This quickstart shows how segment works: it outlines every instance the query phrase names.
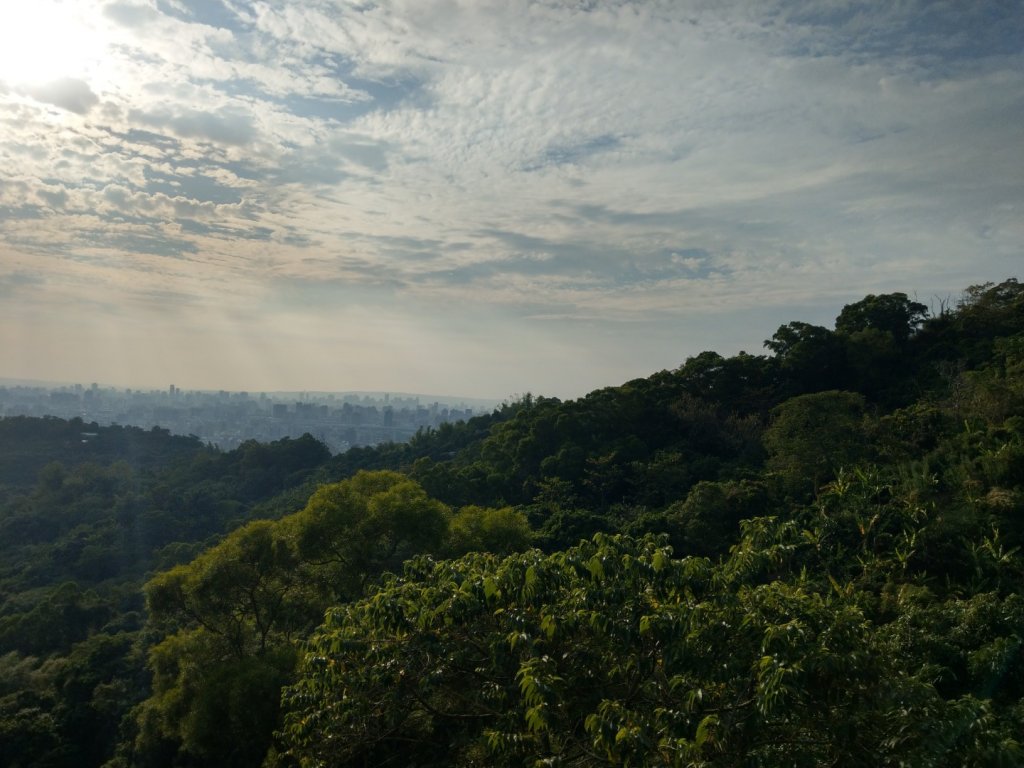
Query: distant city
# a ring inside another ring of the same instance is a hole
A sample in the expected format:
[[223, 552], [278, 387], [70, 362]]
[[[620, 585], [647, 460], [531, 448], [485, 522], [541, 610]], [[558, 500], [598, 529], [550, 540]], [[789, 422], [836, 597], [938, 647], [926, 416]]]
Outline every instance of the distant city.
[[175, 434], [194, 436], [227, 451], [250, 439], [266, 442], [310, 433], [337, 454], [353, 447], [409, 440], [419, 429], [466, 419], [492, 410], [498, 403], [490, 401], [378, 392], [264, 392], [184, 390], [171, 383], [166, 389], [123, 389], [95, 384], [54, 385], [0, 381], [0, 417], [23, 416], [51, 416], [69, 419], [78, 417], [87, 423], [164, 428]]

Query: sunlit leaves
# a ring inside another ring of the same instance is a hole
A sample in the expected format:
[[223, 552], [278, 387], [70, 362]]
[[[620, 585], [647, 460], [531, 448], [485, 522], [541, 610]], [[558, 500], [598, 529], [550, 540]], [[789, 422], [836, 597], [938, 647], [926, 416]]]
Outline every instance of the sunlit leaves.
[[[450, 562], [412, 561], [405, 575], [366, 600], [334, 612], [310, 644], [299, 681], [285, 692], [288, 715], [283, 736], [302, 765], [408, 762], [451, 765], [701, 766], [944, 765], [954, 755], [963, 765], [1013, 764], [1019, 755], [1015, 714], [998, 703], [1019, 701], [1023, 687], [1020, 650], [1024, 630], [1020, 598], [977, 595], [967, 601], [943, 599], [908, 580], [908, 549], [932, 521], [921, 509], [897, 497], [876, 473], [861, 471], [841, 475], [799, 519], [760, 518], [743, 523], [743, 536], [724, 562], [675, 558], [658, 540], [603, 536], [546, 557], [534, 551], [502, 559], [475, 554]], [[1017, 552], [988, 547], [1016, 564]]]

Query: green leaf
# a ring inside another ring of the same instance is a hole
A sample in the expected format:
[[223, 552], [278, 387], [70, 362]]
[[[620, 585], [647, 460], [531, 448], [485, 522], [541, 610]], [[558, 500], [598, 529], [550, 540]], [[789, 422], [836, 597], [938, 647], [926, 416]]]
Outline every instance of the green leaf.
[[667, 553], [664, 550], [660, 549], [655, 552], [652, 561], [652, 565], [655, 571], [659, 572], [665, 568], [670, 563], [671, 559]]
[[493, 577], [485, 577], [483, 584], [485, 599], [490, 600], [500, 592], [497, 584]]

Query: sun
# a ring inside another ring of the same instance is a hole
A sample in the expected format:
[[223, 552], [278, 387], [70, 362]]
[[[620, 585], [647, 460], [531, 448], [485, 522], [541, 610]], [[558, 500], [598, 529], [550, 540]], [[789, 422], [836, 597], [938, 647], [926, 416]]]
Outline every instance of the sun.
[[0, 83], [10, 88], [28, 87], [70, 78], [86, 80], [103, 62], [105, 46], [99, 8], [87, 0], [0, 0]]

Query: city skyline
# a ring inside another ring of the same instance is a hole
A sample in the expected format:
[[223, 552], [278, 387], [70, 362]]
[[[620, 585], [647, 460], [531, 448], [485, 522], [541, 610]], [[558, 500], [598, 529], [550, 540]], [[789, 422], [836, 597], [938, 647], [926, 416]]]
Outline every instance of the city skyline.
[[1024, 252], [1024, 6], [1008, 0], [974, 3], [720, 2], [521, 0], [473, 3], [396, 0], [24, 0], [0, 5], [0, 376], [51, 381], [103, 381], [126, 387], [176, 384], [203, 390], [452, 392], [500, 401], [524, 392], [568, 398], [676, 366], [703, 350], [758, 353], [778, 325], [795, 320], [830, 326], [842, 307], [871, 293], [904, 292], [928, 305], [949, 304], [969, 285], [1019, 276]]
[[378, 390], [290, 390], [228, 389], [217, 387], [185, 387], [174, 384], [148, 384], [131, 386], [109, 381], [65, 381], [13, 378], [0, 376], [0, 387], [36, 387], [56, 390], [77, 388], [86, 389], [91, 387], [149, 394], [166, 393], [172, 388], [176, 394], [215, 394], [219, 393], [247, 395], [257, 397], [261, 395], [287, 397], [306, 395], [332, 397], [344, 396], [369, 397], [379, 396], [383, 398], [434, 400], [444, 403], [463, 403], [481, 405], [498, 405], [501, 401], [490, 398], [479, 398], [453, 393], [430, 393]]
[[164, 388], [148, 390], [102, 386], [98, 383], [49, 386], [42, 383], [21, 384], [0, 378], [0, 419], [26, 416], [80, 419], [84, 424], [115, 425], [165, 429], [173, 434], [197, 437], [204, 442], [228, 451], [249, 440], [268, 442], [310, 434], [337, 454], [352, 447], [410, 440], [420, 429], [430, 429], [492, 411], [496, 403], [453, 397], [439, 397], [400, 393], [357, 393], [210, 391], [185, 390], [171, 384]]

